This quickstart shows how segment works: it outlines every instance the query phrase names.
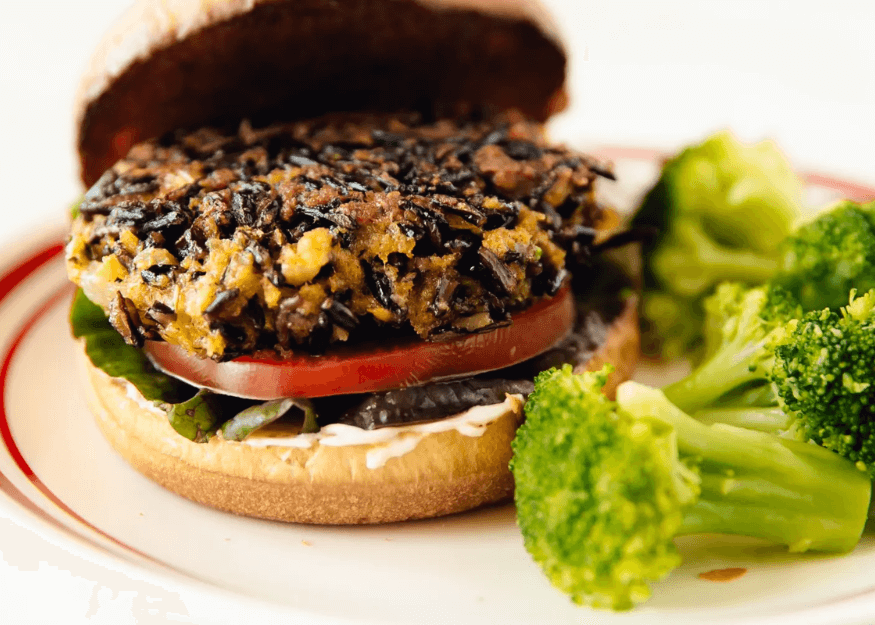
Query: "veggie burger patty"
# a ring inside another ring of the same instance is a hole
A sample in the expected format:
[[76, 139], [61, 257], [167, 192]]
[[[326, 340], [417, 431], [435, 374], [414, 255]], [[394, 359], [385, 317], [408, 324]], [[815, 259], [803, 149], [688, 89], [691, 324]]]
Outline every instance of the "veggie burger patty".
[[73, 225], [67, 259], [70, 277], [108, 313], [112, 324], [128, 343], [140, 346], [145, 339], [172, 342], [199, 356], [222, 360], [263, 350], [321, 352], [331, 344], [378, 336], [380, 331], [415, 334], [430, 341], [453, 334], [488, 331], [509, 322], [510, 314], [557, 292], [567, 278], [566, 255], [584, 255], [613, 217], [594, 201], [593, 182], [598, 175], [611, 175], [591, 159], [545, 143], [541, 125], [507, 115], [488, 121], [425, 121], [413, 115], [373, 116], [347, 114], [255, 129], [246, 121], [230, 132], [210, 128], [172, 134], [137, 145], [86, 193]]

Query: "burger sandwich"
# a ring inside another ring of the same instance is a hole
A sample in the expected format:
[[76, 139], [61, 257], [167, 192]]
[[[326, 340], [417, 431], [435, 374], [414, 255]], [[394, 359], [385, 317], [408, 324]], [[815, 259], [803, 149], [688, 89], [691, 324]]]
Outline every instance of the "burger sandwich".
[[137, 3], [101, 46], [81, 88], [78, 145], [87, 192], [75, 212], [66, 252], [68, 275], [79, 287], [70, 316], [87, 376], [89, 404], [110, 444], [143, 474], [184, 497], [231, 512], [285, 521], [336, 524], [388, 522], [450, 514], [507, 498], [511, 493], [510, 442], [523, 417], [522, 406], [537, 372], [569, 362], [579, 369], [616, 365], [611, 387], [629, 376], [639, 352], [635, 300], [627, 279], [602, 260], [606, 251], [626, 241], [615, 213], [595, 202], [594, 183], [612, 172], [594, 159], [546, 142], [541, 124], [564, 104], [564, 54], [539, 6], [531, 1], [441, 0], [176, 0]]

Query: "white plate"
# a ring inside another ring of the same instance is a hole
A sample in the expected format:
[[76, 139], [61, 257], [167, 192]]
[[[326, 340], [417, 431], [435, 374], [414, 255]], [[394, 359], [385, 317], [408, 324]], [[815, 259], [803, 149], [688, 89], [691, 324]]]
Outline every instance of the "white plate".
[[[760, 541], [723, 537], [686, 538], [678, 542], [685, 563], [654, 588], [652, 601], [629, 614], [617, 615], [576, 607], [548, 584], [524, 550], [510, 504], [436, 520], [372, 527], [333, 528], [292, 525], [242, 518], [208, 509], [171, 494], [136, 473], [109, 448], [90, 419], [74, 370], [73, 348], [65, 318], [71, 288], [66, 284], [60, 247], [61, 231], [26, 242], [0, 258], [0, 436], [0, 513], [99, 566], [97, 575], [110, 579], [117, 571], [145, 582], [148, 613], [159, 619], [195, 622], [187, 598], [195, 595], [223, 605], [250, 607], [312, 623], [499, 623], [506, 625], [529, 623], [865, 623], [875, 621], [875, 536], [868, 532], [855, 552], [847, 556], [793, 555]], [[615, 159], [622, 185], [602, 185], [606, 196], [619, 206], [631, 205], [655, 172], [655, 154], [641, 151], [607, 150], [603, 154]], [[811, 175], [807, 192], [807, 204], [819, 205], [839, 196], [875, 198], [873, 189]], [[728, 583], [705, 582], [698, 573], [730, 567], [747, 568], [745, 576]]]

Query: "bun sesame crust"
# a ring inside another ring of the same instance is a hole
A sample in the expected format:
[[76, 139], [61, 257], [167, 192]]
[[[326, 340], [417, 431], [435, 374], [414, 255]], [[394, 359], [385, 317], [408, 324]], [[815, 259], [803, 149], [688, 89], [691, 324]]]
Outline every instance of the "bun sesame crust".
[[372, 110], [387, 111], [416, 110], [448, 116], [486, 109], [492, 112], [515, 109], [540, 122], [564, 107], [565, 56], [544, 8], [535, 0], [216, 0], [142, 0], [133, 5], [101, 42], [81, 82], [76, 108], [83, 182], [90, 185], [134, 144], [176, 129], [252, 118], [270, 121], [300, 119], [331, 111]]
[[[521, 403], [503, 412], [487, 425], [481, 436], [467, 436], [454, 429], [427, 434], [409, 453], [389, 458], [382, 467], [367, 467], [367, 455], [373, 444], [334, 446], [317, 444], [304, 448], [277, 445], [260, 447], [217, 439], [199, 445], [177, 435], [163, 415], [147, 408], [128, 394], [128, 386], [93, 367], [84, 355], [81, 360], [87, 375], [88, 403], [106, 439], [134, 468], [173, 492], [200, 503], [237, 514], [291, 522], [326, 524], [363, 524], [392, 522], [452, 514], [509, 498], [514, 488], [508, 465], [511, 455], [510, 443], [522, 418]], [[635, 297], [628, 299], [623, 313], [612, 323], [601, 347], [594, 353], [589, 369], [610, 361], [617, 368], [605, 391], [612, 394], [620, 382], [628, 378], [638, 357], [639, 340]]]

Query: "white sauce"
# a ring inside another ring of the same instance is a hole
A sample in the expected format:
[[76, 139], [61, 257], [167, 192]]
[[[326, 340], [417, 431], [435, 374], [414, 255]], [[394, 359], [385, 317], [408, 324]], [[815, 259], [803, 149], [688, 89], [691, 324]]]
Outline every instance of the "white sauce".
[[123, 384], [126, 392], [126, 396], [140, 407], [147, 411], [166, 417], [167, 413], [152, 402], [145, 399], [139, 391], [129, 382], [120, 378], [116, 378], [117, 381]]
[[[268, 427], [251, 433], [242, 443], [254, 447], [281, 447], [307, 449], [315, 444], [335, 447], [361, 445], [375, 445], [366, 453], [366, 465], [370, 470], [384, 466], [389, 459], [402, 456], [414, 450], [421, 440], [430, 434], [454, 430], [464, 436], [481, 437], [489, 425], [508, 412], [522, 410], [523, 398], [520, 394], [508, 394], [504, 402], [485, 406], [475, 406], [461, 413], [436, 421], [368, 430], [349, 425], [336, 423], [323, 426], [318, 433], [289, 435], [278, 435]], [[145, 410], [166, 417], [165, 412], [144, 398], [131, 383], [118, 379], [125, 387], [127, 397]]]
[[429, 434], [454, 430], [463, 436], [478, 437], [484, 434], [488, 426], [507, 412], [521, 410], [523, 399], [521, 395], [508, 395], [504, 403], [474, 407], [464, 412], [437, 421], [367, 430], [344, 424], [328, 424], [317, 433], [278, 437], [263, 434], [258, 431], [250, 434], [242, 443], [257, 447], [277, 446], [282, 447], [309, 448], [316, 444], [328, 446], [375, 445], [366, 455], [366, 466], [370, 469], [380, 468], [390, 459], [410, 452]]

